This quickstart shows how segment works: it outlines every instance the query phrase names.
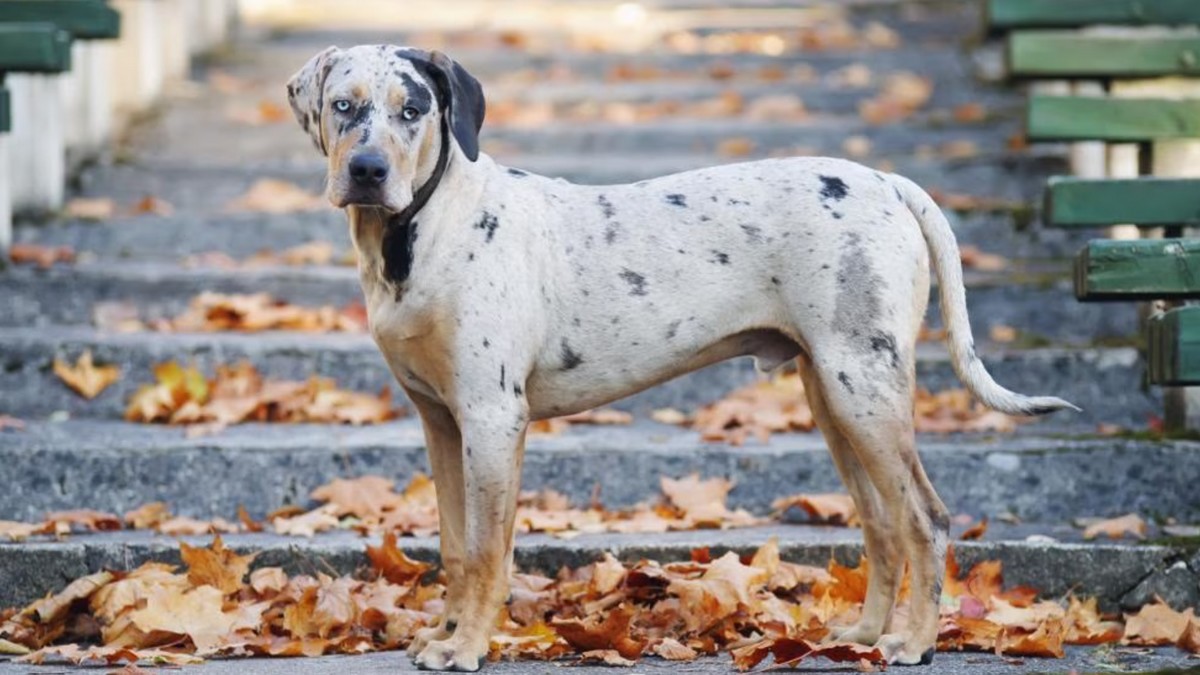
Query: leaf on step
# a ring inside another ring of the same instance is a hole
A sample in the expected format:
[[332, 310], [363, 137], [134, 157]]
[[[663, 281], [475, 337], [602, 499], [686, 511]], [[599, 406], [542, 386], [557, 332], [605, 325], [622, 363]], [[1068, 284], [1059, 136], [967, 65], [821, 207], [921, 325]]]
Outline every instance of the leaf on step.
[[960, 540], [964, 541], [977, 540], [981, 539], [987, 531], [988, 525], [988, 519], [985, 515], [980, 521], [969, 526], [960, 536]]
[[377, 547], [367, 546], [366, 553], [372, 567], [381, 577], [394, 584], [409, 585], [416, 583], [430, 568], [429, 564], [412, 560], [399, 549], [395, 532], [385, 532], [381, 545]]
[[145, 504], [124, 514], [124, 521], [130, 527], [136, 529], [148, 529], [153, 528], [165, 521], [169, 520], [172, 516], [166, 503], [160, 501]]
[[310, 496], [314, 499], [332, 505], [334, 515], [341, 516], [352, 515], [359, 518], [380, 518], [385, 511], [394, 509], [404, 504], [403, 498], [394, 491], [394, 482], [381, 476], [367, 475], [352, 479], [336, 479], [313, 490]]
[[117, 206], [113, 199], [105, 197], [95, 198], [77, 197], [69, 200], [63, 208], [63, 215], [67, 218], [98, 221], [111, 219], [117, 214]]
[[21, 615], [29, 618], [41, 624], [49, 624], [67, 620], [66, 616], [73, 603], [81, 600], [85, 600], [98, 590], [114, 580], [114, 574], [105, 570], [75, 580], [69, 584], [60, 592], [52, 596], [36, 602], [26, 608]]
[[187, 310], [175, 318], [154, 323], [158, 331], [199, 332], [221, 332], [226, 331], [249, 332], [274, 331], [324, 332], [365, 332], [366, 324], [358, 315], [326, 305], [312, 308], [296, 306], [274, 298], [267, 293], [247, 294], [228, 294], [204, 292], [191, 299]]
[[9, 259], [15, 264], [35, 264], [44, 269], [49, 268], [59, 262], [70, 264], [76, 261], [76, 252], [70, 247], [65, 246], [53, 247], [34, 244], [27, 244], [15, 243], [9, 249]]
[[975, 245], [961, 245], [959, 249], [961, 264], [966, 268], [989, 272], [1007, 270], [1010, 265], [1010, 261], [1002, 256], [983, 252]]
[[78, 525], [89, 531], [110, 531], [119, 530], [123, 528], [122, 520], [114, 514], [90, 509], [76, 509], [47, 513], [45, 522], [67, 526]]
[[790, 508], [795, 507], [803, 509], [813, 521], [825, 524], [844, 526], [861, 526], [854, 502], [850, 495], [842, 493], [828, 493], [826, 494], [801, 494], [777, 499], [772, 504], [772, 509], [776, 512], [781, 514]]
[[21, 431], [25, 429], [25, 422], [18, 418], [6, 415], [0, 414], [0, 432], [11, 430], [14, 431]]
[[295, 536], [312, 537], [317, 533], [331, 530], [337, 528], [339, 520], [333, 513], [335, 509], [330, 505], [324, 505], [310, 511], [293, 516], [283, 516], [271, 518], [271, 524], [277, 534]]
[[264, 178], [257, 181], [244, 194], [237, 198], [227, 206], [227, 210], [236, 211], [281, 214], [318, 210], [330, 207], [322, 196], [312, 194], [292, 183], [277, 179]]
[[236, 593], [249, 570], [250, 565], [257, 556], [257, 553], [241, 556], [226, 548], [219, 534], [214, 539], [212, 545], [206, 548], [193, 547], [183, 542], [180, 543], [181, 559], [188, 568], [188, 579], [194, 586], [211, 585], [227, 595]]
[[638, 659], [646, 646], [644, 642], [633, 638], [630, 633], [630, 623], [635, 611], [624, 603], [608, 612], [603, 618], [595, 617], [588, 620], [573, 619], [567, 620], [557, 619], [552, 621], [551, 625], [560, 637], [576, 649], [582, 652], [598, 650], [613, 650], [625, 659]]
[[0, 538], [6, 539], [10, 541], [21, 541], [35, 534], [40, 533], [43, 529], [42, 525], [14, 521], [0, 520]]
[[1131, 513], [1119, 517], [1101, 520], [1089, 524], [1085, 529], [1083, 535], [1084, 539], [1090, 540], [1102, 535], [1111, 539], [1121, 539], [1127, 534], [1137, 539], [1145, 539], [1147, 532], [1147, 524], [1137, 513]]
[[114, 365], [104, 366], [94, 365], [91, 350], [87, 349], [79, 357], [73, 366], [60, 358], [56, 357], [53, 363], [53, 371], [66, 385], [86, 399], [93, 399], [109, 386], [118, 380], [120, 376], [120, 368]]
[[1183, 612], [1176, 611], [1157, 597], [1155, 602], [1141, 608], [1136, 614], [1126, 614], [1123, 641], [1130, 644], [1149, 646], [1168, 645], [1177, 645], [1182, 640], [1190, 637], [1190, 626], [1196, 624], [1197, 618], [1192, 607]]

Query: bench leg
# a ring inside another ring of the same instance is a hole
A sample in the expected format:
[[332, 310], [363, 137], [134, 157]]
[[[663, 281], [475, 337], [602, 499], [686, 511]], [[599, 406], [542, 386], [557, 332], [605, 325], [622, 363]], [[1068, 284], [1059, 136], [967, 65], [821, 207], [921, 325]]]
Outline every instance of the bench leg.
[[17, 212], [47, 213], [59, 210], [63, 205], [65, 174], [65, 118], [63, 109], [61, 75], [23, 74], [11, 74], [7, 81], [11, 91], [12, 119], [11, 143], [9, 161], [12, 209]]

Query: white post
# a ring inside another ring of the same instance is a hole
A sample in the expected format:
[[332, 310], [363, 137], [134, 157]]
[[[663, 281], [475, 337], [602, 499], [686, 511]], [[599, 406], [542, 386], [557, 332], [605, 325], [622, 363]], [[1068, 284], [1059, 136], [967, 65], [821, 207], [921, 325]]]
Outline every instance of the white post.
[[47, 212], [59, 210], [63, 204], [65, 175], [65, 122], [62, 97], [61, 75], [41, 74], [10, 74], [6, 81], [11, 93], [12, 130], [10, 138], [9, 160], [12, 207], [15, 211]]
[[7, 253], [12, 243], [12, 206], [10, 188], [10, 182], [13, 174], [9, 154], [9, 134], [0, 132], [0, 263], [7, 259]]
[[159, 44], [162, 66], [162, 77], [167, 82], [178, 82], [186, 77], [190, 61], [190, 56], [187, 35], [189, 28], [186, 24], [186, 17], [183, 0], [157, 0], [158, 24], [160, 28]]
[[109, 93], [109, 52], [110, 46], [100, 41], [75, 41], [72, 46], [72, 68], [61, 80], [64, 111], [66, 122], [64, 137], [66, 146], [68, 166], [75, 166], [79, 161], [93, 157], [99, 153], [111, 134], [111, 101]]
[[[1070, 152], [1072, 172], [1075, 176], [1083, 178], [1105, 178], [1107, 168], [1106, 145], [1104, 141], [1086, 141], [1073, 143]], [[1077, 96], [1104, 97], [1105, 93], [1103, 85], [1099, 82], [1084, 81], [1071, 83], [1071, 93]]]
[[[1136, 144], [1123, 143], [1108, 145], [1108, 176], [1112, 178], [1137, 178], [1140, 174], [1140, 147]], [[1121, 224], [1108, 227], [1108, 238], [1127, 240], [1141, 238], [1141, 232], [1135, 224]]]
[[158, 98], [162, 91], [164, 75], [161, 44], [162, 28], [159, 23], [157, 8], [158, 0], [113, 0], [112, 7], [121, 13], [121, 34], [114, 47], [112, 55], [110, 79], [113, 85], [113, 102], [115, 111], [122, 115], [128, 115], [150, 107]]

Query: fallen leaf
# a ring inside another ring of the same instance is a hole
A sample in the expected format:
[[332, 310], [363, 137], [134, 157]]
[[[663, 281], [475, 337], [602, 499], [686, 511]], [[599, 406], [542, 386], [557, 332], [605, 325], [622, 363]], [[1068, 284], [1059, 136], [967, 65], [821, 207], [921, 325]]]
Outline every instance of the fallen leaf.
[[802, 508], [815, 522], [826, 524], [845, 526], [861, 526], [854, 501], [849, 494], [830, 493], [828, 494], [804, 494], [781, 498], [776, 500], [772, 503], [772, 509], [780, 514], [792, 507]]
[[1157, 597], [1155, 602], [1143, 607], [1136, 613], [1125, 617], [1126, 624], [1122, 640], [1127, 643], [1147, 646], [1176, 645], [1184, 638], [1188, 637], [1189, 625], [1196, 621], [1194, 610], [1190, 608], [1183, 612], [1176, 611]]
[[1083, 535], [1084, 539], [1090, 540], [1102, 535], [1112, 539], [1121, 539], [1127, 534], [1137, 539], [1145, 539], [1147, 532], [1147, 524], [1137, 513], [1131, 513], [1120, 517], [1102, 520], [1094, 523], [1085, 528]]
[[196, 586], [209, 585], [228, 595], [236, 593], [249, 570], [250, 565], [258, 554], [239, 556], [225, 547], [219, 535], [214, 538], [212, 545], [206, 548], [193, 547], [183, 542], [180, 543], [181, 559], [188, 568], [187, 576], [189, 581]]
[[144, 215], [148, 214], [166, 217], [170, 216], [174, 214], [174, 207], [168, 202], [160, 198], [150, 195], [144, 195], [132, 208], [132, 213], [136, 215]]
[[70, 365], [61, 359], [56, 357], [53, 363], [53, 372], [69, 387], [77, 393], [87, 399], [93, 399], [120, 377], [120, 368], [114, 365], [104, 366], [95, 366], [90, 349], [84, 351], [79, 357], [74, 365]]
[[982, 538], [986, 532], [988, 525], [988, 518], [985, 516], [978, 522], [967, 528], [960, 536], [960, 540], [966, 541], [973, 540], [978, 540]]
[[97, 221], [111, 219], [116, 215], [117, 209], [115, 202], [110, 198], [105, 197], [95, 198], [76, 197], [69, 200], [63, 208], [63, 215], [68, 218]]
[[735, 137], [725, 139], [719, 142], [716, 147], [716, 152], [720, 157], [735, 158], [747, 157], [755, 151], [757, 144], [751, 139], [743, 137]]
[[228, 205], [228, 210], [280, 214], [317, 210], [329, 207], [326, 201], [322, 196], [312, 194], [292, 183], [277, 179], [264, 178], [257, 181], [243, 194]]
[[14, 264], [35, 264], [44, 269], [48, 268], [59, 262], [66, 263], [74, 263], [77, 257], [73, 248], [65, 246], [50, 247], [33, 244], [13, 243], [8, 250], [9, 258]]
[[9, 430], [16, 431], [21, 431], [25, 429], [25, 422], [18, 418], [0, 414], [0, 432]]

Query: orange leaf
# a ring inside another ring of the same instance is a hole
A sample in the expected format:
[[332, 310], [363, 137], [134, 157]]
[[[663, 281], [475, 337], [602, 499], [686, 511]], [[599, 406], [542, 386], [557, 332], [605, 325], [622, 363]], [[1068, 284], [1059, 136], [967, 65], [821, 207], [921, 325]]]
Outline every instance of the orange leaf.
[[406, 585], [415, 583], [431, 568], [429, 564], [412, 560], [398, 548], [395, 532], [388, 532], [384, 534], [381, 546], [377, 547], [367, 546], [366, 552], [372, 566], [380, 576], [393, 583]]
[[1119, 539], [1128, 534], [1138, 539], [1144, 539], [1147, 532], [1147, 524], [1137, 513], [1131, 513], [1120, 517], [1103, 520], [1094, 523], [1085, 528], [1083, 535], [1084, 539], [1090, 540], [1102, 535], [1112, 539]]
[[85, 350], [73, 366], [56, 357], [53, 363], [53, 372], [66, 384], [73, 390], [88, 400], [93, 399], [120, 377], [120, 369], [116, 366], [96, 366], [93, 362], [91, 351]]
[[225, 547], [219, 535], [214, 538], [211, 548], [196, 548], [181, 541], [180, 548], [182, 561], [188, 566], [188, 579], [195, 586], [210, 585], [227, 595], [235, 593], [239, 590], [253, 560], [257, 557], [257, 552], [241, 557]]

